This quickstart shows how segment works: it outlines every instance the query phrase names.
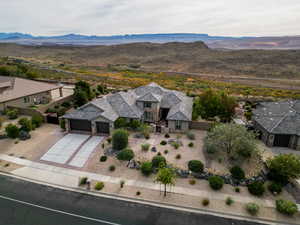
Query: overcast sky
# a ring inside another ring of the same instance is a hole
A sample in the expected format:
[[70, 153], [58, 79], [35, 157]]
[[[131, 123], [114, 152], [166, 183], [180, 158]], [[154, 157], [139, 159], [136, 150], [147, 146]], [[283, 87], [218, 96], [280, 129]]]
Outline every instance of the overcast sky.
[[287, 35], [300, 35], [300, 0], [0, 0], [0, 32], [19, 32], [28, 33], [36, 35], [60, 35], [70, 33], [74, 33], [92, 35], [105, 35], [143, 33], [207, 33], [211, 35], [246, 36]]

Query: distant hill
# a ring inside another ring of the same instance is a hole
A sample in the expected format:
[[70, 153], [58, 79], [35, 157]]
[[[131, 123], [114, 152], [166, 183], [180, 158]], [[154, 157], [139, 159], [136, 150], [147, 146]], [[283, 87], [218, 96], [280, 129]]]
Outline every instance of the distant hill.
[[116, 45], [78, 46], [63, 46], [59, 45], [51, 46], [27, 46], [8, 43], [0, 43], [0, 56], [9, 56], [22, 58], [35, 59], [40, 62], [51, 62], [56, 65], [63, 64], [77, 67], [86, 66], [106, 68], [108, 67], [113, 68], [120, 66], [123, 68], [128, 68], [132, 65], [142, 70], [151, 71], [169, 71], [224, 75], [242, 75], [272, 78], [295, 78], [300, 79], [300, 50], [278, 50], [274, 51], [266, 50], [231, 50], [211, 49], [202, 41], [187, 43], [180, 42], [158, 43], [135, 43]]

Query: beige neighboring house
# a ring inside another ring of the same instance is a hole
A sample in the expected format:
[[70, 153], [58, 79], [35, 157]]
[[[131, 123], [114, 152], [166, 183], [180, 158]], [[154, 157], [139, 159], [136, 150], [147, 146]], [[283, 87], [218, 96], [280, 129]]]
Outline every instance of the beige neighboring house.
[[62, 92], [62, 86], [54, 84], [50, 84], [45, 82], [40, 82], [21, 78], [15, 77], [0, 76], [0, 111], [4, 110], [8, 107], [14, 107], [25, 108], [37, 104], [46, 104], [52, 101], [53, 96], [57, 96], [62, 97], [63, 93]]

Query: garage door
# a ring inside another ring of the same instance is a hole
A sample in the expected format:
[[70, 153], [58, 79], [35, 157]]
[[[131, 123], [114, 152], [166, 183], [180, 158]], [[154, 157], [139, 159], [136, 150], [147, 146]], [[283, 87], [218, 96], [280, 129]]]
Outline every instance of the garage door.
[[274, 146], [281, 147], [289, 147], [290, 137], [292, 136], [288, 135], [275, 135]]
[[97, 133], [102, 134], [107, 134], [111, 133], [109, 131], [109, 123], [103, 122], [96, 122], [96, 125]]
[[86, 120], [70, 120], [70, 129], [76, 131], [87, 131], [91, 132], [91, 122]]

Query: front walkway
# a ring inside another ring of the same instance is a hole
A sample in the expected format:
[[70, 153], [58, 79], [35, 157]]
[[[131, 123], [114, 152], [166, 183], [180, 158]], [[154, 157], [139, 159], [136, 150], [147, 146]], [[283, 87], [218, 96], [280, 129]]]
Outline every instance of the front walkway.
[[[116, 184], [120, 184], [120, 181], [123, 180], [127, 186], [131, 186], [135, 187], [148, 189], [157, 191], [161, 191], [161, 186], [155, 183], [139, 181], [138, 180], [126, 179], [93, 173], [81, 171], [49, 165], [18, 158], [2, 154], [0, 154], [0, 159], [13, 163], [24, 166], [11, 172], [12, 174], [31, 179], [50, 183], [58, 185], [66, 186], [76, 188], [78, 187], [78, 182], [80, 177], [87, 177], [92, 180], [96, 180]], [[193, 189], [176, 186], [172, 188], [172, 193], [184, 195], [194, 196], [198, 198], [207, 198], [211, 199], [222, 200], [226, 199], [229, 195], [218, 192]], [[252, 197], [248, 197], [235, 195], [231, 197], [233, 197], [236, 202], [245, 203], [255, 201], [262, 205], [266, 207], [274, 207], [274, 202], [269, 200]]]

